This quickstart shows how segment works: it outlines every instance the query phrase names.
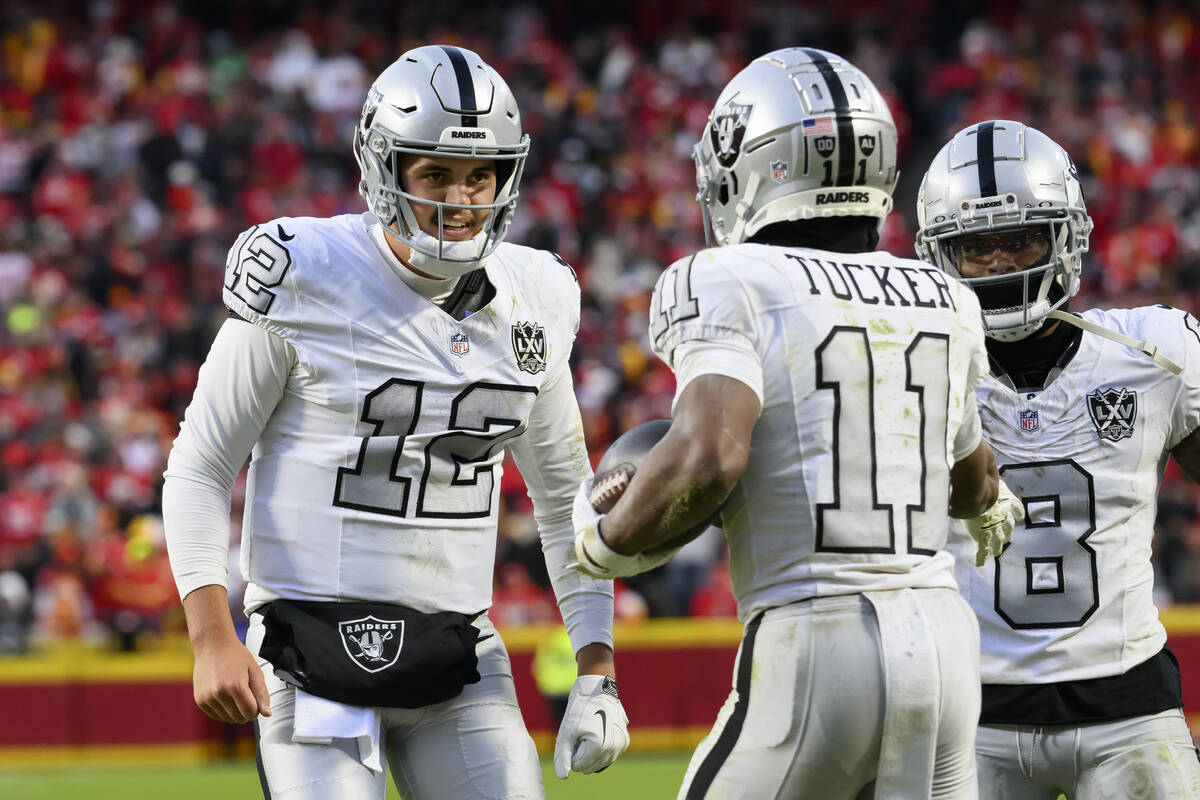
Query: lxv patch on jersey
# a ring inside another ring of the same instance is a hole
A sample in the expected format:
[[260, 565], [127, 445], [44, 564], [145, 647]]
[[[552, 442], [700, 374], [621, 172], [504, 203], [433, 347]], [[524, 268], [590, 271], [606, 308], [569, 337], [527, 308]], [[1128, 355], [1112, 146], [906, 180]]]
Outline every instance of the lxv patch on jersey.
[[1123, 388], [1110, 388], [1103, 390], [1096, 390], [1087, 395], [1087, 405], [1089, 414], [1095, 426], [1099, 438], [1115, 441], [1132, 436], [1136, 414], [1137, 400], [1135, 391]]
[[512, 325], [512, 342], [517, 365], [521, 370], [531, 374], [535, 374], [546, 369], [547, 363], [546, 336], [542, 327], [531, 322], [520, 322]]

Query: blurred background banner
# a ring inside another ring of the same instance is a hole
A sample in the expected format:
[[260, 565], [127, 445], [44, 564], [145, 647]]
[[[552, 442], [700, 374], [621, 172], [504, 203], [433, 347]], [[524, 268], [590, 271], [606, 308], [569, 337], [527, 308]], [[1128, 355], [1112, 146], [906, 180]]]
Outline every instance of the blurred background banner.
[[[754, 56], [782, 46], [811, 45], [841, 53], [871, 76], [887, 98], [900, 131], [901, 179], [880, 248], [912, 256], [915, 187], [937, 148], [958, 128], [984, 118], [1020, 118], [1050, 135], [1074, 155], [1095, 225], [1077, 307], [1166, 303], [1195, 311], [1200, 267], [1200, 19], [1189, 2], [1017, 2], [981, 7], [965, 0], [831, 3], [692, 0], [527, 3], [191, 2], [8, 0], [0, 11], [0, 720], [0, 765], [26, 765], [83, 747], [99, 759], [200, 758], [244, 751], [246, 733], [210, 722], [191, 705], [190, 668], [179, 603], [162, 542], [161, 471], [209, 343], [225, 314], [220, 298], [226, 252], [239, 230], [277, 216], [323, 216], [362, 211], [350, 135], [370, 80], [406, 48], [435, 41], [469, 47], [498, 69], [514, 90], [533, 144], [509, 241], [555, 251], [576, 268], [584, 291], [582, 322], [572, 362], [590, 450], [598, 455], [621, 430], [669, 414], [675, 381], [646, 341], [649, 296], [661, 268], [704, 244], [690, 152], [720, 87]], [[738, 635], [720, 535], [714, 531], [691, 544], [670, 565], [619, 586], [621, 680], [638, 746], [690, 747], [708, 727], [727, 692]], [[530, 664], [557, 619], [522, 478], [505, 470], [493, 616], [513, 650], [525, 717], [543, 745], [555, 707], [554, 652], [546, 649], [540, 693]], [[1198, 490], [1170, 463], [1163, 485], [1154, 554], [1157, 598], [1183, 669], [1188, 712], [1200, 711], [1200, 625], [1186, 604], [1200, 601]], [[231, 522], [231, 603], [241, 609], [236, 564], [243, 486], [238, 483]], [[689, 616], [718, 622], [658, 622], [656, 618]]]

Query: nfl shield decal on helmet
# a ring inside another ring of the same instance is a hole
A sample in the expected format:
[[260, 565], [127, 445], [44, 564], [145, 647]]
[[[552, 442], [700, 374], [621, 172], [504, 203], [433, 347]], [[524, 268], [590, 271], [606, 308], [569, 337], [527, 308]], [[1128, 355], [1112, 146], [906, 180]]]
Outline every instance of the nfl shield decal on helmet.
[[1039, 419], [1038, 410], [1023, 410], [1019, 412], [1019, 422], [1021, 430], [1027, 432], [1036, 432], [1039, 428]]
[[520, 322], [512, 325], [512, 342], [517, 364], [520, 370], [534, 374], [545, 370], [547, 366], [545, 333], [542, 327], [531, 322]]
[[1136, 392], [1123, 388], [1111, 388], [1104, 390], [1096, 390], [1087, 395], [1087, 405], [1089, 414], [1095, 426], [1099, 438], [1115, 441], [1132, 436], [1136, 412]]
[[780, 160], [771, 162], [772, 179], [777, 183], [782, 183], [788, 180], [789, 172], [788, 162]]
[[738, 158], [748, 119], [752, 109], [752, 105], [729, 102], [720, 108], [715, 110], [710, 125], [711, 144], [720, 164], [725, 167], [731, 166]]
[[465, 333], [457, 333], [450, 336], [450, 348], [452, 353], [457, 356], [463, 356], [469, 352], [469, 336]]
[[402, 647], [404, 634], [404, 620], [381, 620], [371, 615], [360, 619], [340, 622], [338, 627], [344, 649], [354, 663], [364, 670], [371, 673], [379, 672], [393, 665], [397, 660]]

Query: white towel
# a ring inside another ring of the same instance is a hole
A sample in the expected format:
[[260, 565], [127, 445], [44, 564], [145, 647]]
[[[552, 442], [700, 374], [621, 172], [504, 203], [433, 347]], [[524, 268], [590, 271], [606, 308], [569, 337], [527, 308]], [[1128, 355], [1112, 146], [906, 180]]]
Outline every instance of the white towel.
[[360, 761], [373, 772], [382, 772], [381, 739], [381, 715], [378, 709], [346, 705], [312, 695], [296, 688], [295, 695], [294, 728], [292, 738], [295, 743], [330, 744], [335, 739], [356, 739]]
[[884, 658], [887, 707], [884, 716], [875, 797], [899, 800], [917, 800], [930, 797], [935, 760], [940, 678], [936, 647], [913, 591], [907, 588], [901, 590], [864, 592], [876, 612]]

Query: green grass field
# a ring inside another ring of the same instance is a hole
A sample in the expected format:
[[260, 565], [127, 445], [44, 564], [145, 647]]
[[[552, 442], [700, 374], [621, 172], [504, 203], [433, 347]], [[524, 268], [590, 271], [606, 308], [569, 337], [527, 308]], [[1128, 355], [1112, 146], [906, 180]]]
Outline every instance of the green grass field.
[[[110, 768], [0, 772], [0, 797], [4, 800], [214, 800], [262, 800], [254, 762], [239, 762], [207, 766], [132, 768]], [[687, 765], [688, 755], [666, 756], [625, 756], [612, 768], [598, 775], [587, 776], [573, 775], [565, 782], [554, 777], [552, 762], [542, 761], [547, 800], [610, 800], [614, 798], [674, 798]], [[389, 798], [393, 800], [399, 797], [389, 782]]]

